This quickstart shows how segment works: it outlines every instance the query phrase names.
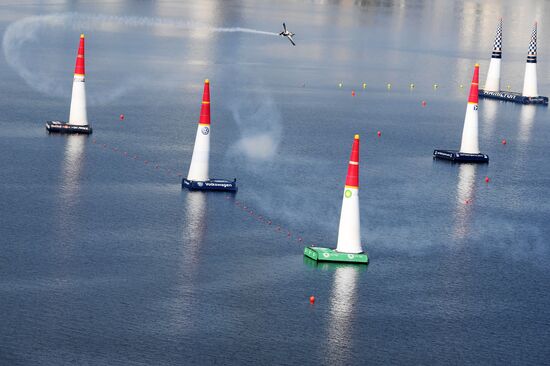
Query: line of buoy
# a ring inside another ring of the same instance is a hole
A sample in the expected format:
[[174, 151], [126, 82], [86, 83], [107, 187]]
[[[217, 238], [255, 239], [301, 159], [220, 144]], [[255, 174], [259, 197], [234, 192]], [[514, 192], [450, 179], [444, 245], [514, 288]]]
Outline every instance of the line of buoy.
[[[410, 83], [408, 86], [409, 90], [413, 90], [417, 88], [415, 83]], [[435, 83], [433, 84], [432, 85], [432, 89], [435, 90], [439, 89], [440, 85], [441, 84]], [[386, 88], [389, 90], [393, 89], [393, 84], [391, 83], [386, 83]], [[361, 85], [362, 89], [366, 89], [367, 88], [367, 84], [368, 83], [364, 82]], [[464, 89], [464, 85], [465, 84], [461, 83], [457, 85], [460, 89]], [[341, 82], [339, 83], [338, 84], [338, 88], [343, 88], [344, 84]], [[511, 89], [511, 85], [509, 84], [508, 83], [506, 87], [509, 92]], [[123, 116], [121, 113], [121, 117]]]
[[[252, 217], [256, 222], [262, 223], [268, 226], [272, 226], [274, 231], [285, 236], [286, 238], [294, 241], [298, 243], [302, 243], [304, 241], [303, 237], [294, 233], [286, 228], [280, 224], [276, 224], [270, 219], [254, 210], [248, 205], [241, 201], [235, 199], [234, 205], [239, 208], [246, 213], [248, 213], [247, 217]], [[226, 195], [226, 200], [228, 200], [232, 197], [230, 195]], [[313, 246], [315, 244], [309, 244]]]
[[154, 163], [147, 159], [141, 159], [137, 154], [133, 154], [118, 147], [114, 146], [110, 146], [104, 143], [98, 143], [95, 138], [92, 143], [103, 148], [106, 151], [110, 151], [118, 154], [122, 156], [133, 160], [137, 160], [141, 161], [145, 165], [150, 166], [156, 170], [165, 172], [166, 175], [176, 177], [181, 177], [183, 173], [175, 171], [169, 168], [165, 168], [158, 163]]

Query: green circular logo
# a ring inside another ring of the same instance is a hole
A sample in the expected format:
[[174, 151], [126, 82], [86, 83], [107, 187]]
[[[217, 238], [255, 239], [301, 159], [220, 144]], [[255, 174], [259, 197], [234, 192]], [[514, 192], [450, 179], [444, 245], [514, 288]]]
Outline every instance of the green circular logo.
[[345, 190], [345, 196], [346, 198], [350, 198], [352, 195], [352, 194], [351, 190]]

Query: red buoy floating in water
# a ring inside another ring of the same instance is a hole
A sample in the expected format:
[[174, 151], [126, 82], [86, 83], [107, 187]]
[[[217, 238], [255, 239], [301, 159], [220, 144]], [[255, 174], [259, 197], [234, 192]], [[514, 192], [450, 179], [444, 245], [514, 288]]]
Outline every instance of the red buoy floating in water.
[[309, 300], [310, 304], [314, 304], [315, 302], [315, 298], [312, 294], [309, 298]]
[[356, 93], [354, 92], [356, 91], [352, 91], [351, 94], [353, 97], [354, 97]]
[[380, 137], [381, 135], [381, 131], [377, 131], [377, 136]]
[[501, 143], [504, 145], [508, 144], [507, 143], [506, 139], [502, 139]]
[[426, 107], [427, 103], [426, 101], [422, 101], [421, 104], [423, 107]]
[[120, 114], [119, 118], [121, 121], [124, 120], [125, 117], [124, 114]]
[[490, 182], [490, 179], [487, 175], [485, 178], [485, 182], [488, 183]]

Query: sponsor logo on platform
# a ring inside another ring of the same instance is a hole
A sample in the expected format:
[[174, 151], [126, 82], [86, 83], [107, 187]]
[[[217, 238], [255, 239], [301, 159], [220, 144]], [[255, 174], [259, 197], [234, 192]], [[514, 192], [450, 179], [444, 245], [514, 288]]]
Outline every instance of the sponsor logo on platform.
[[449, 153], [447, 153], [439, 151], [435, 151], [434, 155], [437, 155], [449, 157], [453, 157], [453, 154]]
[[500, 98], [509, 99], [514, 99], [518, 96], [515, 95], [506, 93], [489, 91], [484, 91], [483, 94], [485, 95], [492, 96]]
[[205, 185], [211, 187], [223, 187], [225, 188], [232, 187], [232, 184], [228, 183], [216, 183], [206, 182]]

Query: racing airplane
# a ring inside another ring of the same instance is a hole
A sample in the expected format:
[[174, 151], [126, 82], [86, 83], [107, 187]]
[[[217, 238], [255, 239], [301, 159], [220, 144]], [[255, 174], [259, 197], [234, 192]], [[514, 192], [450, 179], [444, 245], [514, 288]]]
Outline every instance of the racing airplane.
[[286, 25], [287, 24], [283, 23], [283, 31], [278, 34], [281, 36], [287, 37], [294, 47], [296, 45], [291, 37], [295, 35], [295, 34], [287, 30]]

